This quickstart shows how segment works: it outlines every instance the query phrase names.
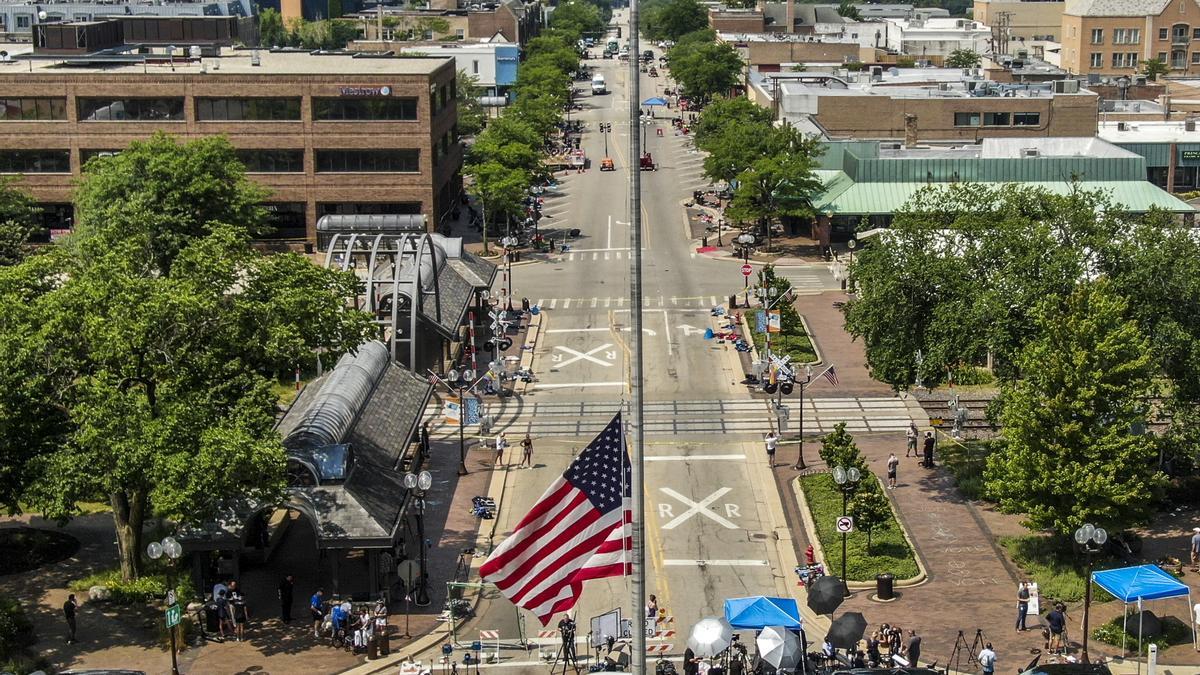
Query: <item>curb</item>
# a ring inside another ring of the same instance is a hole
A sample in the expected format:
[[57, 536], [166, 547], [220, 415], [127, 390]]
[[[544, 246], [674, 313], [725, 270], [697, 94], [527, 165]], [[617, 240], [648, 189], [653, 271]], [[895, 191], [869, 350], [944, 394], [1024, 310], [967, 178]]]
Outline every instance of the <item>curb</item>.
[[697, 255], [713, 260], [735, 262], [741, 264], [748, 264], [760, 266], [769, 265], [780, 267], [810, 267], [816, 264], [822, 264], [824, 261], [790, 257], [779, 259], [790, 261], [785, 263], [778, 260], [773, 262], [763, 261], [753, 259], [746, 261], [731, 254], [725, 255], [715, 255], [708, 253], [697, 253]]
[[[531, 372], [538, 339], [540, 338], [542, 331], [542, 325], [543, 319], [546, 315], [544, 311], [539, 311], [537, 315], [532, 316], [528, 325], [527, 329], [525, 346], [530, 346], [529, 350], [523, 350], [522, 356], [520, 362], [520, 367], [525, 368], [529, 368]], [[529, 395], [529, 391], [533, 383], [526, 382], [522, 382], [521, 396]]]
[[[827, 560], [804, 492], [801, 488], [799, 477], [792, 480], [792, 487], [794, 492], [805, 529], [812, 534], [810, 541], [814, 549], [814, 554], [817, 560], [823, 561]], [[914, 577], [894, 581], [893, 586], [897, 588], [908, 588], [923, 584], [928, 578], [927, 571], [917, 550], [891, 498], [888, 497], [888, 503], [893, 515], [912, 551], [914, 559], [918, 567], [918, 574]], [[870, 589], [875, 587], [875, 583], [867, 581], [846, 581], [847, 588], [862, 590]], [[874, 476], [886, 496], [886, 491], [881, 480], [878, 476]], [[825, 573], [830, 574], [828, 568]]]
[[809, 325], [805, 316], [797, 312], [814, 352], [815, 360], [810, 362], [802, 363], [798, 365], [822, 365], [824, 361], [821, 350]]

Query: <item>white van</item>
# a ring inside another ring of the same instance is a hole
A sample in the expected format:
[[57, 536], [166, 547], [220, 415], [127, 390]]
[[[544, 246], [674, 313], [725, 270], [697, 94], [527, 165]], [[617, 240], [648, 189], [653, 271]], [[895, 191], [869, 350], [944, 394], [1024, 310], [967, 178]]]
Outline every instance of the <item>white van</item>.
[[605, 77], [601, 74], [594, 74], [591, 83], [591, 87], [593, 95], [599, 95], [607, 93]]

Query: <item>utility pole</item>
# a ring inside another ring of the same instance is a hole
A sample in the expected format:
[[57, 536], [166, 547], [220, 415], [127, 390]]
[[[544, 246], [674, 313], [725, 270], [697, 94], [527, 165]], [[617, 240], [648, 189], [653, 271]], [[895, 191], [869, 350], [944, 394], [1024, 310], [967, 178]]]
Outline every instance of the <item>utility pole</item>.
[[[628, 85], [628, 96], [630, 132], [629, 137], [631, 165], [628, 169], [630, 177], [630, 307], [632, 342], [630, 427], [632, 432], [632, 483], [631, 487], [632, 529], [632, 617], [645, 616], [646, 594], [644, 536], [645, 511], [644, 507], [643, 369], [642, 228], [640, 201], [641, 176], [640, 163], [642, 145], [637, 129], [640, 116], [640, 94], [638, 8], [639, 0], [629, 0], [630, 51]], [[647, 675], [646, 632], [635, 622], [633, 633], [633, 648], [631, 671], [634, 675]]]

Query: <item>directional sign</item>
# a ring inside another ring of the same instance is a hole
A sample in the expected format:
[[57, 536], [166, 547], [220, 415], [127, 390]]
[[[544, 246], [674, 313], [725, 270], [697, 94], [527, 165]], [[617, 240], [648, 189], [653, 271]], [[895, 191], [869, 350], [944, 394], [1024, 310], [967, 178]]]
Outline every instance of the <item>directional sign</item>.
[[837, 531], [841, 533], [849, 533], [853, 531], [853, 519], [848, 516], [837, 517], [836, 526]]
[[172, 628], [178, 625], [181, 620], [181, 609], [178, 604], [173, 604], [166, 608], [166, 628]]
[[753, 267], [748, 263], [741, 266], [741, 272], [744, 277], [750, 277], [753, 273]]

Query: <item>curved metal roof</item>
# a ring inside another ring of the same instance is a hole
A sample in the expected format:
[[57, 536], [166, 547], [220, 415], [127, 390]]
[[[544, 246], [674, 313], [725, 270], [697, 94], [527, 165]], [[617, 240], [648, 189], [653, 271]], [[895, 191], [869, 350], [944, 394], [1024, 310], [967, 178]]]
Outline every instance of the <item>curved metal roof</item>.
[[291, 450], [315, 449], [337, 444], [343, 441], [366, 402], [373, 388], [388, 366], [390, 361], [387, 347], [382, 342], [372, 341], [360, 346], [356, 354], [345, 354], [317, 392], [316, 397], [301, 419], [284, 441], [284, 446]]
[[422, 214], [336, 214], [322, 216], [318, 221], [316, 226], [317, 232], [370, 233], [424, 232], [426, 228], [426, 216]]

